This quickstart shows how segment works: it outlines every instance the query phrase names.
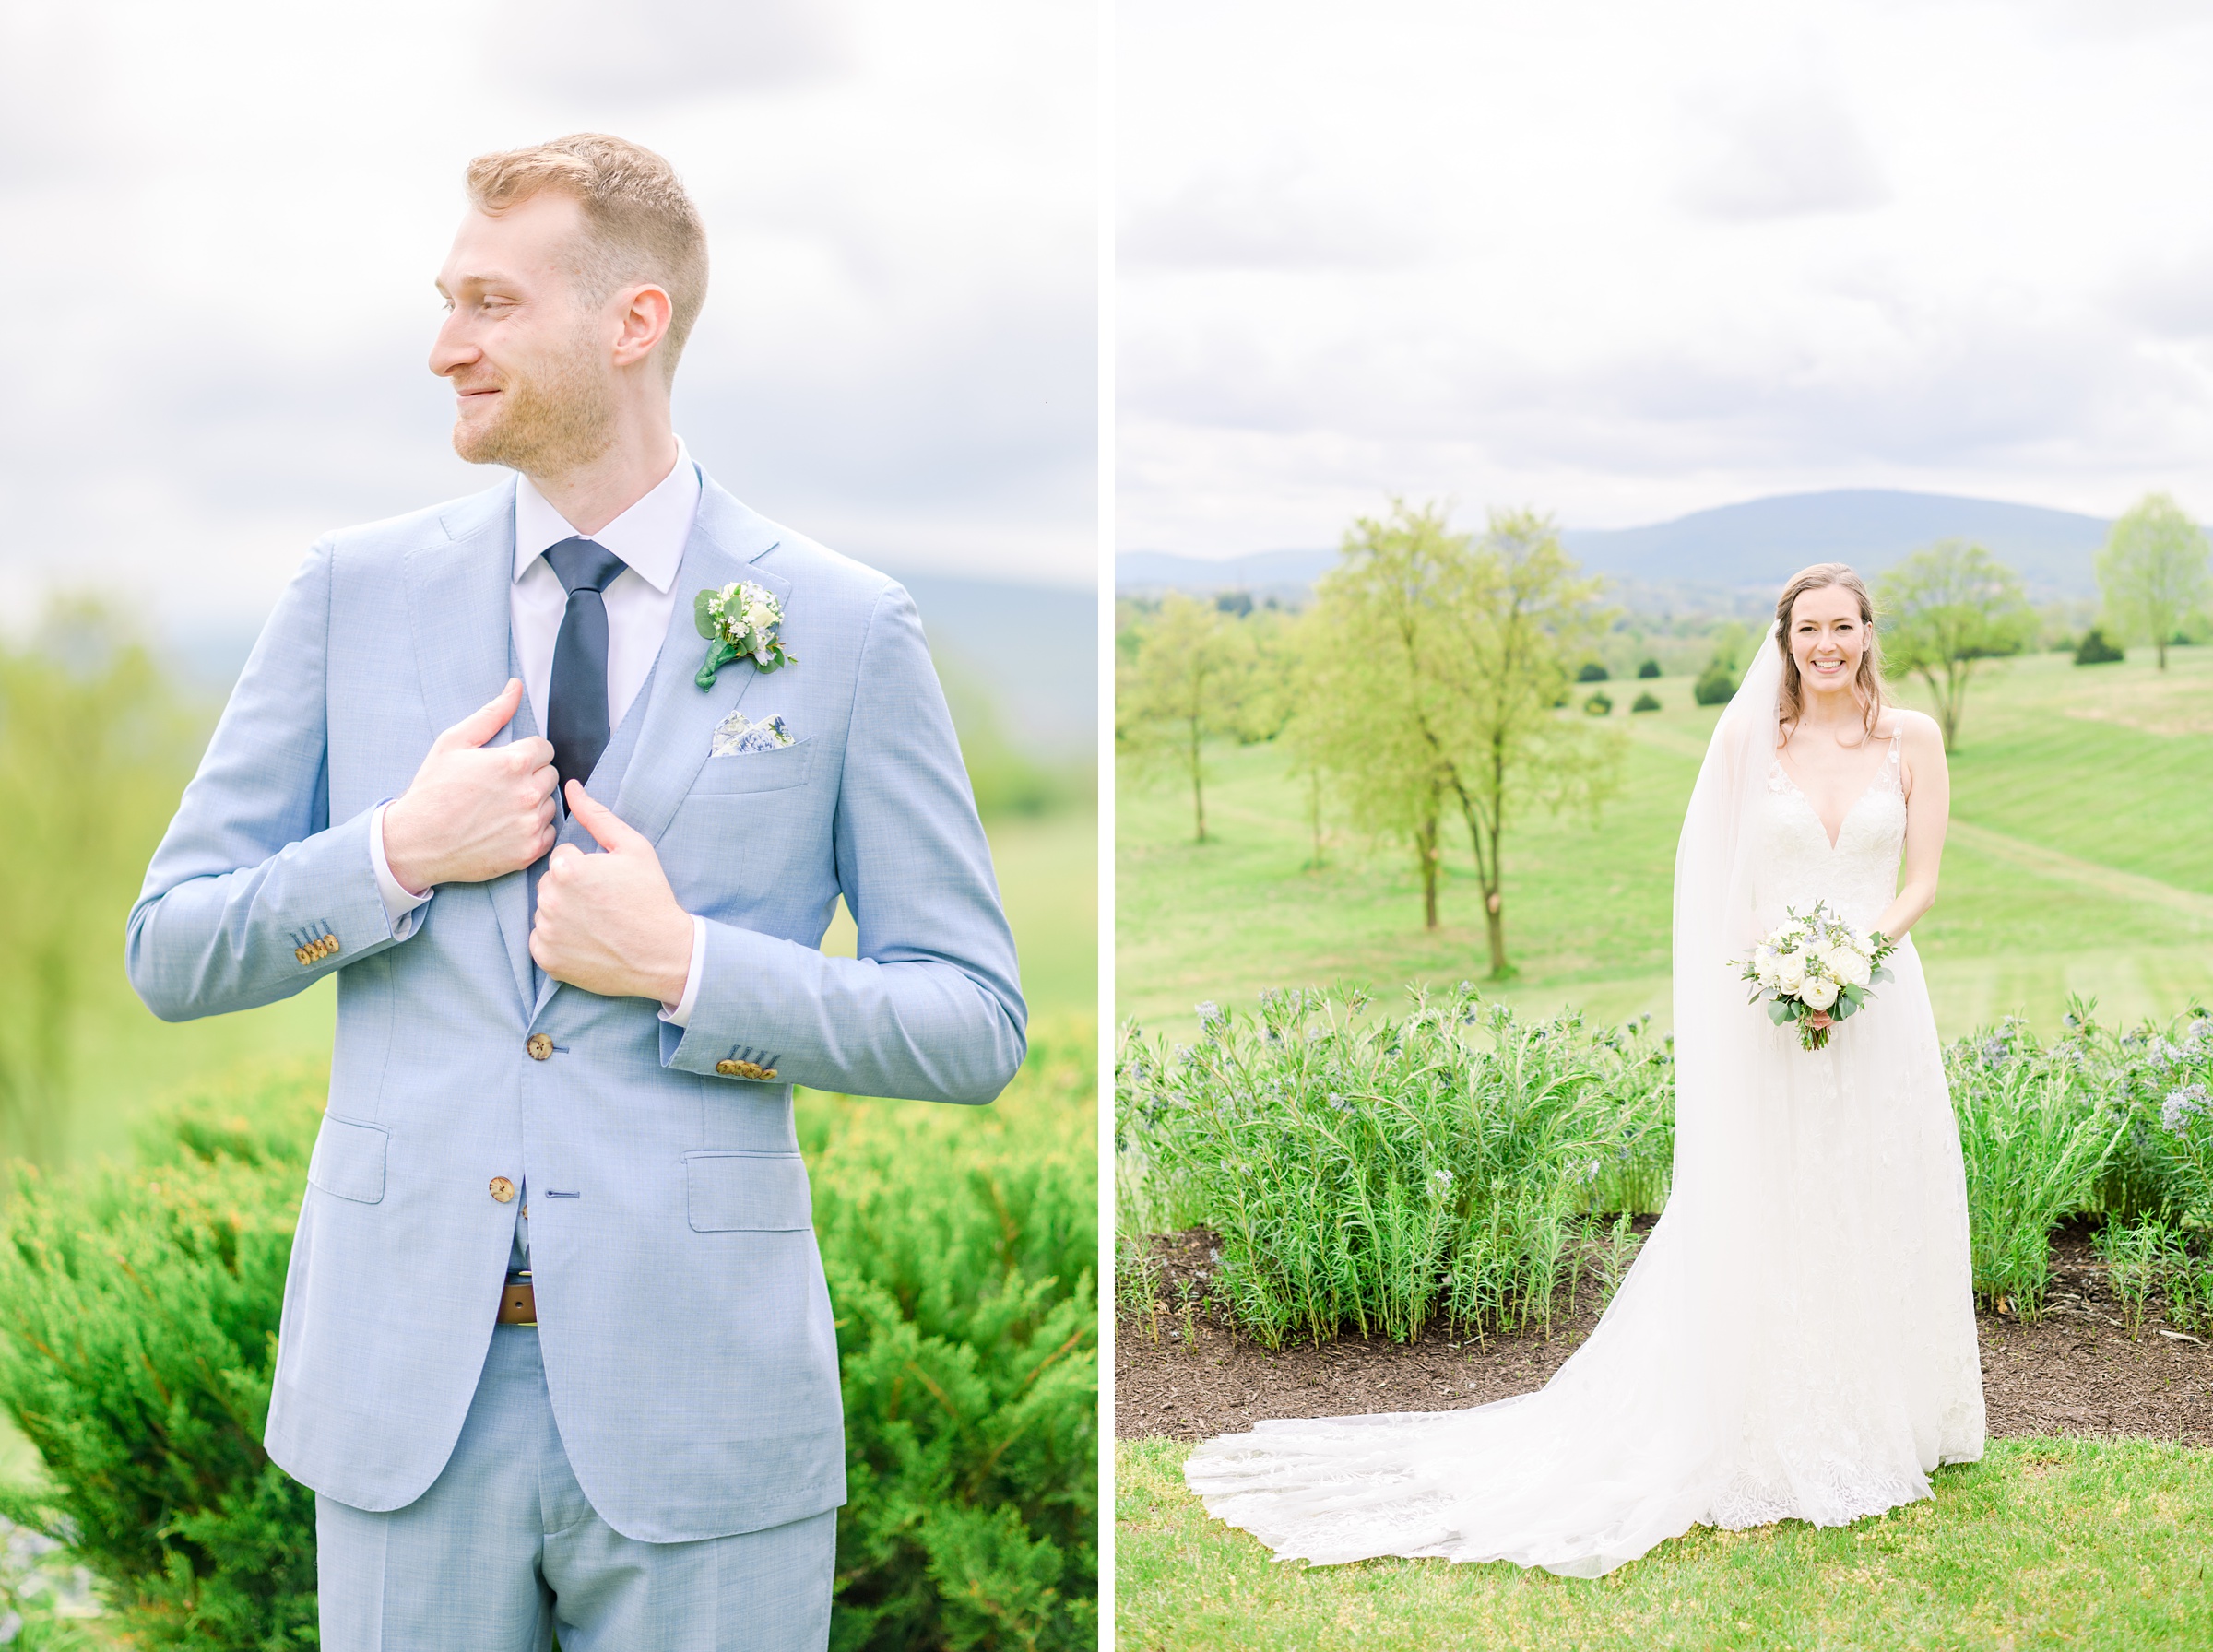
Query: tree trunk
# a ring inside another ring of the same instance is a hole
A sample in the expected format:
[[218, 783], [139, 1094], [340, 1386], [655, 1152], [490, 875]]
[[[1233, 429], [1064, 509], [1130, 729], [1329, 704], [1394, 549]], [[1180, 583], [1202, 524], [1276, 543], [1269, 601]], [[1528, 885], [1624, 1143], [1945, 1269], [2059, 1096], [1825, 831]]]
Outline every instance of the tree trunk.
[[1438, 886], [1439, 866], [1438, 814], [1432, 810], [1415, 829], [1415, 847], [1422, 875], [1426, 929], [1435, 932], [1439, 926]]
[[1505, 979], [1517, 973], [1508, 962], [1505, 947], [1501, 892], [1496, 890], [1486, 891], [1485, 900], [1486, 923], [1491, 961], [1491, 979]]
[[1191, 720], [1189, 760], [1194, 799], [1196, 842], [1202, 844], [1207, 841], [1203, 802], [1201, 742], [1201, 732], [1198, 719]]
[[1321, 795], [1320, 772], [1318, 766], [1309, 775], [1309, 818], [1313, 844], [1313, 854], [1308, 869], [1320, 870], [1325, 865], [1320, 801]]

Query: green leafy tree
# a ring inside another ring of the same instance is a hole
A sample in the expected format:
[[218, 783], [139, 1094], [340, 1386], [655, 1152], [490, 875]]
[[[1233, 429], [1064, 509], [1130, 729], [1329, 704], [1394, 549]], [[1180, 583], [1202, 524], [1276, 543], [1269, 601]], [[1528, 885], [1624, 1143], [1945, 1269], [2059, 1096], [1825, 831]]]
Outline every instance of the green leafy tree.
[[1969, 684], [1982, 662], [2020, 653], [2036, 634], [2039, 623], [2016, 573], [1978, 544], [1949, 538], [1913, 553], [1879, 578], [1876, 596], [1884, 615], [1881, 633], [1886, 671], [1895, 678], [1916, 674], [1927, 684], [1934, 698], [1947, 752], [1955, 749]]
[[1345, 537], [1342, 562], [1318, 584], [1308, 685], [1315, 705], [1358, 708], [1356, 720], [1342, 712], [1322, 760], [1335, 772], [1356, 819], [1408, 841], [1421, 876], [1426, 926], [1438, 927], [1442, 823], [1448, 808], [1459, 811], [1469, 832], [1486, 917], [1493, 976], [1511, 974], [1505, 943], [1503, 842], [1513, 818], [1532, 805], [1597, 804], [1619, 773], [1620, 739], [1555, 714], [1571, 671], [1599, 631], [1594, 583], [1579, 577], [1549, 520], [1526, 513], [1494, 513], [1483, 540], [1450, 531], [1443, 506], [1411, 507], [1395, 499], [1389, 517], [1358, 519]]
[[2167, 650], [2183, 621], [2208, 596], [2208, 548], [2205, 534], [2167, 494], [2153, 491], [2116, 520], [2097, 559], [2097, 571], [2108, 620], [2124, 640], [2148, 639], [2155, 650], [2159, 669], [2165, 670]]
[[1237, 622], [1212, 604], [1170, 591], [1155, 609], [1140, 615], [1117, 641], [1116, 749], [1138, 776], [1167, 771], [1189, 780], [1194, 809], [1195, 842], [1208, 842], [1204, 804], [1205, 741], [1214, 736], [1244, 736], [1253, 674], [1251, 640]]
[[1453, 791], [1470, 835], [1485, 906], [1493, 977], [1511, 974], [1505, 941], [1503, 838], [1511, 821], [1533, 807], [1596, 808], [1619, 785], [1623, 738], [1552, 714], [1567, 675], [1567, 659], [1590, 650], [1603, 631], [1605, 616], [1595, 601], [1600, 582], [1583, 577], [1563, 549], [1552, 519], [1529, 511], [1494, 512], [1448, 609], [1458, 645], [1446, 657], [1458, 670], [1450, 694]]
[[0, 645], [0, 1145], [34, 1160], [51, 1158], [62, 1140], [71, 1099], [71, 1052], [88, 1008], [129, 994], [121, 962], [124, 921], [146, 866], [197, 753], [197, 742], [150, 657], [116, 616], [85, 598], [56, 601], [25, 647]]

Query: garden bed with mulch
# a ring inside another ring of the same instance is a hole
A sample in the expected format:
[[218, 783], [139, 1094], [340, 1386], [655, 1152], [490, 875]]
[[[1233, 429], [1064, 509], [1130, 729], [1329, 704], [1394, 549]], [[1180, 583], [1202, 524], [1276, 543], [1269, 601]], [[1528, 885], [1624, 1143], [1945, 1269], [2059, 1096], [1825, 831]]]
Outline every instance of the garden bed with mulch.
[[[1583, 1282], [1574, 1314], [1556, 1313], [1551, 1328], [1468, 1341], [1434, 1328], [1411, 1345], [1353, 1338], [1271, 1352], [1197, 1309], [1183, 1310], [1208, 1276], [1212, 1234], [1196, 1230], [1154, 1241], [1154, 1257], [1164, 1284], [1155, 1311], [1119, 1318], [1116, 1337], [1114, 1407], [1117, 1437], [1166, 1436], [1191, 1440], [1244, 1430], [1260, 1419], [1461, 1408], [1540, 1388], [1596, 1325], [1597, 1291]], [[2030, 1324], [1985, 1311], [1977, 1315], [1990, 1435], [2135, 1436], [2213, 1446], [2213, 1344], [2175, 1331], [2152, 1313], [2132, 1339], [2124, 1312], [2089, 1247], [2089, 1224], [2063, 1226], [2053, 1240], [2053, 1281], [2043, 1318]]]

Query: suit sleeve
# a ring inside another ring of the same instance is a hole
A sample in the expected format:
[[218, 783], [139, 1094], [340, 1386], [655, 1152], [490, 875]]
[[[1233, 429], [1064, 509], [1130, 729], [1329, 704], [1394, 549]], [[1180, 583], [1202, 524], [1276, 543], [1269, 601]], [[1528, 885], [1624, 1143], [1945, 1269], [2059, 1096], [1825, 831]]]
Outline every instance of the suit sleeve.
[[377, 882], [369, 834], [373, 808], [334, 827], [328, 821], [327, 656], [333, 551], [327, 539], [313, 549], [264, 629], [149, 868], [127, 923], [126, 968], [134, 988], [155, 1015], [171, 1022], [257, 1007], [296, 994], [323, 975], [393, 943], [395, 936]]
[[667, 1064], [707, 1075], [733, 1058], [775, 1068], [778, 1080], [840, 1092], [972, 1103], [991, 1102], [1019, 1068], [1026, 1049], [1026, 1019], [1012, 942], [953, 726], [911, 599], [895, 586], [878, 599], [861, 651], [835, 813], [834, 849], [839, 886], [858, 930], [856, 959], [828, 958], [814, 949], [709, 919], [698, 993], [684, 1029], [663, 1025]]

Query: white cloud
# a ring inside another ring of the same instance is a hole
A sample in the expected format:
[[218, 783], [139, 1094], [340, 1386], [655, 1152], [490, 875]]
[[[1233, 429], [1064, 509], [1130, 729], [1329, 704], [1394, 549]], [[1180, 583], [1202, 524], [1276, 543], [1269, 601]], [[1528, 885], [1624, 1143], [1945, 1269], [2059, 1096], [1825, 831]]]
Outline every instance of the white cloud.
[[1686, 100], [1687, 161], [1678, 195], [1692, 211], [1721, 219], [1749, 222], [1817, 213], [1863, 210], [1884, 205], [1890, 194], [1880, 165], [1852, 113], [1817, 74], [1760, 75], [1753, 86], [1708, 88]]
[[[1144, 238], [1118, 277], [1120, 544], [1201, 554], [1333, 543], [1345, 521], [1395, 491], [1551, 508], [1574, 525], [1621, 525], [1777, 490], [1871, 485], [1980, 493], [2109, 514], [2154, 486], [2213, 513], [2213, 249], [2189, 216], [2213, 148], [2213, 15], [2193, 6], [1965, 3], [1642, 6], [1631, 0], [1567, 0], [1549, 7], [1418, 0], [1357, 10], [1289, 2], [1125, 0], [1118, 37], [1121, 213]], [[1316, 256], [1314, 225], [1357, 221], [1391, 227], [1389, 257]], [[1180, 252], [1166, 230], [1187, 203], [1225, 202]]]
[[492, 478], [449, 453], [450, 395], [424, 367], [439, 311], [430, 284], [461, 211], [460, 170], [473, 153], [577, 129], [618, 130], [670, 156], [699, 200], [712, 233], [713, 289], [678, 380], [678, 425], [711, 470], [758, 507], [857, 556], [895, 568], [1087, 584], [1095, 572], [1095, 18], [1082, 4], [957, 0], [922, 11], [885, 0], [654, 0], [643, 5], [406, 0], [310, 7], [257, 0], [184, 7], [129, 0], [91, 6], [0, 5], [0, 208], [9, 227], [0, 298], [20, 324], [0, 338], [1, 607], [16, 612], [50, 584], [126, 584], [174, 613], [221, 622], [262, 613], [315, 533], [483, 488]]

